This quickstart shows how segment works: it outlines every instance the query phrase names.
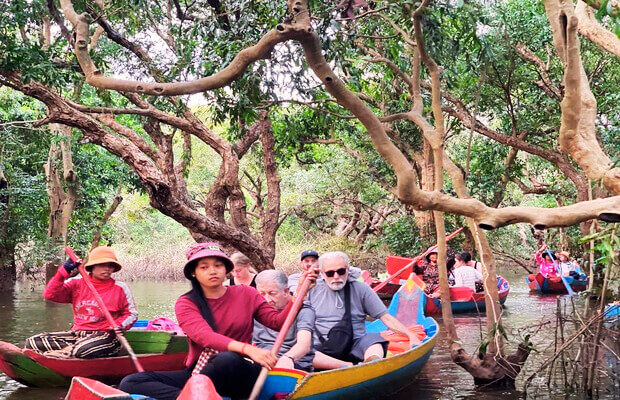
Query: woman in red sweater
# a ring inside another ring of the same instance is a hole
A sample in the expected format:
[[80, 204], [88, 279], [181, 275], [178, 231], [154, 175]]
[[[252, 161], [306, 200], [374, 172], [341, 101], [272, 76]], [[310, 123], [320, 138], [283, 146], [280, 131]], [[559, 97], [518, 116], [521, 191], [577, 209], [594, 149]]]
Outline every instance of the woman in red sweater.
[[251, 341], [254, 319], [274, 330], [280, 329], [291, 307], [291, 302], [280, 312], [266, 302], [255, 288], [243, 285], [223, 286], [227, 275], [233, 268], [233, 263], [220, 248], [217, 243], [200, 243], [192, 246], [186, 252], [188, 260], [184, 268], [184, 275], [192, 283], [192, 289], [177, 300], [175, 310], [178, 322], [188, 337], [190, 347], [185, 369], [180, 371], [156, 372], [146, 372], [129, 375], [122, 380], [119, 388], [127, 393], [141, 394], [161, 400], [175, 399], [193, 373], [201, 373], [211, 378], [219, 395], [234, 398], [247, 398], [262, 367], [271, 368], [276, 364], [276, 359], [270, 351], [251, 346]]
[[[68, 279], [79, 264], [68, 259], [44, 288], [43, 296], [46, 300], [61, 303], [71, 303], [73, 307], [73, 325], [70, 331], [38, 334], [26, 340], [25, 348], [58, 357], [93, 358], [115, 356], [121, 348], [120, 343], [90, 290], [82, 278]], [[112, 248], [100, 245], [92, 250], [84, 266], [89, 273], [90, 280], [121, 330], [129, 329], [137, 319], [137, 311], [133, 297], [127, 285], [112, 278], [112, 273], [119, 271], [121, 267]]]

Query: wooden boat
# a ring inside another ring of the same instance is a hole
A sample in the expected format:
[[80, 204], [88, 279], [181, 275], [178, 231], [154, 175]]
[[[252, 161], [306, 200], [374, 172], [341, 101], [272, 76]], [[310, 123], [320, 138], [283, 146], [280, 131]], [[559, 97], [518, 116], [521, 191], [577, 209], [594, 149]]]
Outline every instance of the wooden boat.
[[[406, 281], [413, 270], [413, 267], [407, 269], [394, 277], [383, 287], [377, 293], [382, 300], [390, 300], [399, 289], [402, 283]], [[386, 269], [389, 276], [393, 276], [404, 267], [413, 261], [413, 258], [403, 257], [390, 255], [386, 255]], [[366, 282], [373, 288], [381, 283], [380, 281], [367, 279]]]
[[[484, 292], [476, 293], [469, 288], [461, 287], [450, 287], [452, 313], [458, 313], [473, 312], [485, 310]], [[413, 269], [407, 269], [393, 279], [376, 293], [383, 299], [389, 299], [401, 287], [400, 283], [404, 281], [411, 273]], [[413, 258], [402, 257], [389, 255], [386, 258], [386, 268], [390, 276], [394, 274], [412, 261]], [[436, 315], [441, 313], [441, 301], [437, 298], [428, 297], [426, 302], [425, 315]], [[498, 280], [499, 298], [501, 305], [505, 302], [510, 290], [509, 282], [504, 278], [499, 275]], [[378, 286], [381, 282], [365, 280], [372, 287]], [[423, 286], [420, 275], [413, 279], [417, 279], [418, 285]]]
[[[135, 368], [129, 356], [123, 356], [89, 359], [81, 359], [71, 358], [67, 359], [51, 357], [29, 350], [25, 350], [12, 344], [0, 341], [0, 370], [13, 379], [27, 386], [40, 387], [58, 387], [69, 386], [72, 377], [79, 376], [92, 378], [111, 383], [119, 382], [124, 376], [136, 372]], [[175, 335], [170, 332], [158, 331], [130, 330], [125, 335], [146, 371], [184, 369], [184, 361], [188, 351], [188, 345], [186, 336]]]
[[[476, 293], [471, 288], [463, 287], [451, 287], [450, 292], [452, 313], [461, 313], [481, 311], [485, 311], [485, 292]], [[510, 287], [509, 282], [504, 278], [498, 275], [498, 291], [500, 304], [504, 304], [510, 291]], [[435, 315], [441, 313], [441, 302], [439, 298], [429, 298], [426, 303], [425, 312], [428, 315]]]
[[[393, 392], [410, 385], [412, 380], [429, 359], [437, 340], [438, 326], [435, 320], [424, 315], [426, 297], [422, 289], [409, 279], [397, 292], [388, 308], [388, 312], [395, 316], [407, 326], [417, 324], [423, 326], [426, 336], [421, 343], [405, 351], [374, 362], [359, 364], [351, 367], [312, 373], [286, 369], [275, 369], [270, 372], [259, 396], [258, 400], [269, 400], [277, 393], [288, 393], [288, 399], [326, 400], [331, 399], [355, 399], [384, 397], [386, 388]], [[211, 400], [218, 399], [220, 395], [205, 396], [203, 389], [193, 394], [187, 384], [179, 399], [188, 400]], [[387, 329], [379, 319], [367, 324], [367, 332], [383, 332]], [[65, 399], [75, 400], [79, 398], [72, 394], [73, 386]]]
[[[545, 294], [568, 294], [565, 284], [560, 277], [552, 278], [547, 278], [539, 273], [537, 274], [530, 274], [525, 280], [529, 287], [531, 292], [537, 292]], [[585, 290], [588, 285], [588, 279], [575, 279], [572, 277], [565, 277], [566, 282], [569, 284], [573, 291], [578, 292]]]

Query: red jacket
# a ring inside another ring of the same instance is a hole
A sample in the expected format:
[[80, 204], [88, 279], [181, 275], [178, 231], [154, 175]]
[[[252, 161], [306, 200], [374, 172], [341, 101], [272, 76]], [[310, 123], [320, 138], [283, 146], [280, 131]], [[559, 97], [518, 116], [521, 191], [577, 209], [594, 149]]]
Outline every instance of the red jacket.
[[209, 324], [203, 318], [198, 307], [194, 302], [184, 295], [177, 300], [175, 307], [175, 312], [179, 324], [188, 337], [190, 348], [186, 363], [187, 367], [194, 364], [205, 347], [209, 347], [219, 351], [227, 351], [228, 343], [235, 340], [246, 343], [251, 343], [254, 319], [274, 330], [279, 330], [284, 322], [292, 305], [292, 301], [279, 313], [275, 308], [268, 304], [255, 288], [243, 285], [228, 286], [224, 295], [220, 298], [207, 300], [214, 318], [217, 329], [217, 333], [213, 331]]
[[[94, 297], [81, 276], [67, 280], [69, 275], [62, 265], [46, 286], [42, 296], [47, 300], [59, 303], [71, 303], [73, 307], [74, 322], [71, 331], [77, 331], [81, 330], [88, 331], [103, 331], [112, 329], [98, 305]], [[137, 319], [137, 311], [133, 297], [126, 283], [116, 281], [111, 278], [103, 281], [91, 278], [90, 279], [117, 324], [124, 330], [129, 329]]]

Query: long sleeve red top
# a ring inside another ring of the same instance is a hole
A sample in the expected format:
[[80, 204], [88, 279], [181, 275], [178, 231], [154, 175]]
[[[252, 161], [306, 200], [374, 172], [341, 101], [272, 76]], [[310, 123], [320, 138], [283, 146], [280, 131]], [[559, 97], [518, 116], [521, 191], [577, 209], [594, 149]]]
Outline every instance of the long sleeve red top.
[[207, 299], [215, 321], [217, 332], [216, 334], [202, 316], [197, 305], [184, 295], [179, 298], [175, 305], [175, 313], [180, 326], [187, 335], [190, 347], [186, 362], [187, 366], [193, 365], [197, 360], [204, 347], [209, 347], [219, 351], [227, 351], [229, 343], [234, 340], [246, 343], [251, 343], [254, 319], [273, 330], [279, 330], [284, 322], [292, 305], [291, 301], [280, 313], [266, 302], [255, 288], [243, 285], [228, 286], [224, 295], [217, 299]]
[[[68, 279], [69, 275], [62, 265], [46, 286], [42, 295], [46, 300], [60, 303], [72, 303], [73, 309], [74, 323], [71, 330], [98, 331], [110, 330], [112, 329], [99, 307], [95, 298], [81, 277]], [[123, 329], [129, 329], [136, 320], [138, 314], [132, 294], [126, 284], [112, 279], [101, 280], [90, 278], [90, 279], [116, 323]]]

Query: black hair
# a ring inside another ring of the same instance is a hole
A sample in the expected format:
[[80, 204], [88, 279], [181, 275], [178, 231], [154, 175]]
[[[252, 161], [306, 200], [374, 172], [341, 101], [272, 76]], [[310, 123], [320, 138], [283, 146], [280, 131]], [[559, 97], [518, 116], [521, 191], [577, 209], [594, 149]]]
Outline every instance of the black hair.
[[453, 268], [455, 264], [455, 258], [452, 257], [448, 259], [446, 264], [448, 273], [449, 272], [452, 271]]
[[459, 260], [463, 262], [467, 263], [472, 260], [470, 253], [468, 252], [461, 252], [455, 257]]
[[555, 253], [552, 251], [549, 252], [549, 253], [545, 251], [545, 252], [542, 253], [541, 257], [543, 258], [547, 257], [548, 258], [551, 260], [553, 260]]
[[193, 289], [183, 295], [196, 304], [200, 311], [201, 315], [207, 322], [209, 324], [213, 331], [217, 332], [217, 328], [212, 312], [208, 303], [205, 297], [202, 289], [198, 281], [194, 276], [190, 280]]

